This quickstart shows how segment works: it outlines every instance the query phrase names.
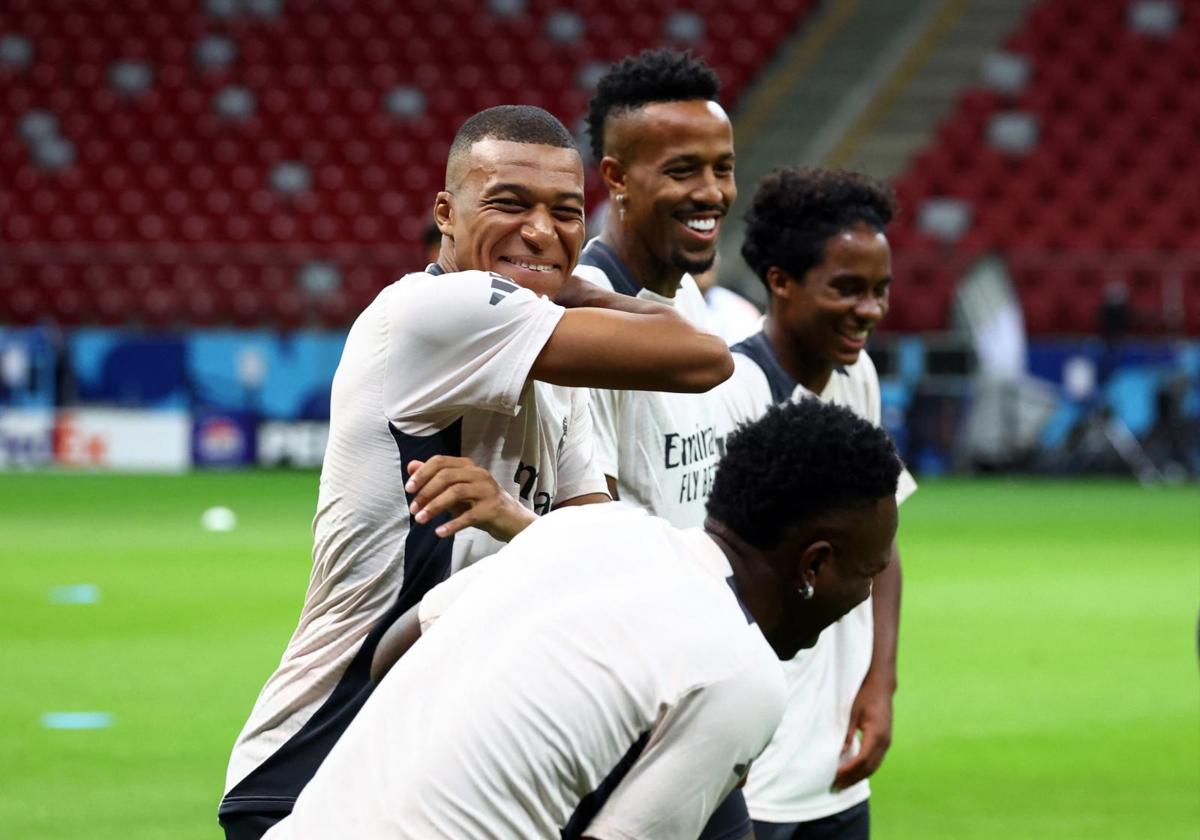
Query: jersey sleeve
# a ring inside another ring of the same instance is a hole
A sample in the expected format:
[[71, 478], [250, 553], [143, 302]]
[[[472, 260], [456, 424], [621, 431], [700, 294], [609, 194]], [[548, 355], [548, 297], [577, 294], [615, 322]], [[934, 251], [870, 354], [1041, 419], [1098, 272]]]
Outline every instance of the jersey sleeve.
[[497, 274], [477, 270], [437, 276], [417, 275], [406, 277], [392, 288], [387, 313], [387, 353], [382, 404], [392, 422], [430, 420], [450, 410], [477, 408], [515, 415], [533, 363], [560, 320], [565, 309]]
[[782, 671], [772, 663], [751, 665], [720, 681], [690, 690], [662, 715], [652, 731], [647, 746], [584, 833], [597, 840], [694, 840], [718, 806], [745, 776], [752, 761], [763, 751], [781, 720], [786, 702]]
[[718, 434], [723, 438], [744, 423], [751, 422], [761, 417], [772, 403], [770, 386], [765, 375], [757, 363], [743, 353], [733, 353], [734, 371], [730, 378], [711, 391], [717, 409], [718, 423]]
[[565, 433], [559, 447], [557, 462], [556, 504], [581, 496], [594, 493], [608, 493], [608, 486], [597, 453], [597, 439], [593, 427], [593, 418], [588, 391], [581, 389], [571, 389], [571, 416]]
[[619, 479], [618, 421], [624, 397], [624, 392], [604, 389], [591, 389], [589, 393], [590, 417], [593, 430], [594, 448], [597, 465], [604, 475]]

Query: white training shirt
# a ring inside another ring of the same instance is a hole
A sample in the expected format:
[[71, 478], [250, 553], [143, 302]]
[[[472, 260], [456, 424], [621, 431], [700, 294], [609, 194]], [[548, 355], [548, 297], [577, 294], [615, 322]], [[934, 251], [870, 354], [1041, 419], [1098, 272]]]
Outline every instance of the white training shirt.
[[[870, 665], [873, 647], [873, 602], [869, 599], [822, 632], [815, 647], [803, 650], [784, 665], [788, 688], [787, 712], [768, 748], [756, 763], [743, 792], [753, 819], [775, 823], [806, 822], [839, 813], [870, 797], [868, 780], [836, 793], [829, 792], [840, 762], [852, 704]], [[739, 424], [757, 419], [775, 402], [814, 396], [784, 372], [762, 332], [734, 347], [735, 373], [716, 389], [723, 412], [722, 437]], [[865, 351], [854, 365], [835, 371], [819, 399], [846, 407], [878, 426], [881, 422], [880, 387], [875, 367]], [[902, 502], [917, 488], [913, 477], [905, 468], [898, 479], [897, 502]]]
[[442, 454], [469, 457], [529, 508], [543, 514], [559, 503], [588, 493], [607, 493], [604, 477], [595, 462], [586, 391], [527, 381], [531, 367], [565, 310], [502, 276], [476, 270], [445, 274], [432, 265], [428, 271], [407, 275], [381, 292], [351, 328], [332, 387], [330, 436], [324, 460], [314, 527], [313, 568], [299, 623], [275, 673], [268, 679], [232, 752], [222, 812], [287, 807], [370, 689], [369, 662], [377, 637], [363, 643], [382, 620], [399, 614], [452, 571], [498, 550], [502, 545], [475, 528], [442, 540], [432, 530], [450, 517], [446, 514], [423, 526], [409, 521], [406, 462]]
[[[719, 458], [716, 428], [717, 410], [712, 392], [698, 394], [596, 389], [590, 391], [597, 459], [604, 474], [616, 478], [618, 498], [640, 506], [680, 527], [696, 527], [704, 523], [706, 503]], [[685, 274], [673, 299], [642, 288], [613, 251], [597, 239], [588, 244], [574, 273], [603, 288], [675, 308], [688, 322], [707, 329], [707, 311], [705, 301], [693, 279]]]
[[769, 739], [784, 710], [784, 683], [779, 661], [734, 594], [728, 562], [716, 544], [700, 529], [680, 530], [625, 503], [561, 509], [535, 522], [502, 551], [432, 591], [421, 608], [424, 634], [390, 671], [298, 799], [293, 813], [266, 835], [269, 840], [305, 840], [334, 837], [446, 840], [595, 837], [604, 840], [693, 840]]

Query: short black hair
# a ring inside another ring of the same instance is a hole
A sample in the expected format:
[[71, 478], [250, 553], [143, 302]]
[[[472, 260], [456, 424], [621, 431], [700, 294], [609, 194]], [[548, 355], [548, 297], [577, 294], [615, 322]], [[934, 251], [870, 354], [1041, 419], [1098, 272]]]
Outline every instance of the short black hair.
[[721, 522], [749, 544], [767, 551], [779, 544], [788, 528], [803, 524], [824, 513], [867, 508], [896, 493], [901, 463], [888, 433], [843, 407], [808, 398], [770, 408], [762, 418], [742, 426], [728, 437], [707, 504], [707, 515]]
[[768, 271], [773, 266], [780, 267], [800, 282], [810, 269], [823, 262], [826, 243], [839, 233], [860, 223], [865, 223], [882, 232], [898, 211], [896, 199], [890, 188], [860, 173], [850, 171], [795, 167], [774, 169], [761, 182], [744, 217], [745, 229], [741, 253], [748, 265], [765, 284]]
[[699, 99], [715, 101], [720, 88], [719, 78], [703, 58], [694, 56], [690, 51], [681, 51], [668, 48], [647, 49], [612, 66], [599, 81], [595, 92], [588, 105], [587, 124], [590, 146], [595, 160], [599, 162], [604, 156], [603, 145], [605, 123], [610, 115], [653, 103], [687, 101]]
[[474, 144], [485, 139], [544, 145], [577, 150], [577, 144], [562, 122], [542, 108], [526, 105], [501, 105], [485, 109], [468, 118], [459, 129], [451, 145], [448, 157], [452, 159], [469, 151]]

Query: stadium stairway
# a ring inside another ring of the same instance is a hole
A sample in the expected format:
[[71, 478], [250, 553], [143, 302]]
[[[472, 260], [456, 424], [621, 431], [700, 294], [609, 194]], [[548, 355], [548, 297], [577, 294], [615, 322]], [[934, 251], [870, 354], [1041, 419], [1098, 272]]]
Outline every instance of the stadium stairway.
[[761, 284], [746, 271], [738, 253], [743, 234], [741, 216], [758, 182], [772, 169], [780, 165], [817, 163], [819, 147], [848, 102], [861, 101], [864, 89], [869, 93], [889, 67], [889, 60], [915, 24], [928, 15], [927, 7], [940, 0], [829, 0], [814, 13], [800, 31], [782, 46], [776, 59], [770, 63], [734, 117], [738, 157], [739, 207], [724, 224], [721, 240], [723, 263], [722, 280], [761, 304], [765, 301]]

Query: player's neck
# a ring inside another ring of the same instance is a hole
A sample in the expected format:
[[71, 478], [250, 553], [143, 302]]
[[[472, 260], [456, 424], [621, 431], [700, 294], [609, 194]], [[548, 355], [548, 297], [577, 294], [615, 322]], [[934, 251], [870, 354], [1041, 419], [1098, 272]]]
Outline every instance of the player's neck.
[[769, 639], [773, 630], [780, 619], [783, 604], [779, 592], [779, 576], [758, 550], [750, 546], [734, 534], [724, 523], [709, 517], [703, 526], [706, 533], [723, 552], [732, 570], [739, 599], [764, 634]]
[[607, 224], [599, 237], [602, 242], [612, 249], [629, 270], [640, 286], [663, 297], [674, 298], [682, 280], [683, 272], [668, 263], [662, 263], [637, 242], [635, 237], [619, 225]]
[[834, 368], [832, 364], [806, 351], [799, 341], [774, 318], [773, 314], [768, 314], [764, 328], [768, 340], [782, 368], [797, 382], [813, 394], [819, 395], [826, 387], [833, 373]]

